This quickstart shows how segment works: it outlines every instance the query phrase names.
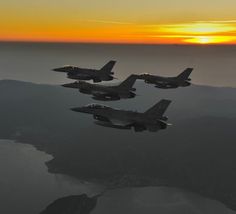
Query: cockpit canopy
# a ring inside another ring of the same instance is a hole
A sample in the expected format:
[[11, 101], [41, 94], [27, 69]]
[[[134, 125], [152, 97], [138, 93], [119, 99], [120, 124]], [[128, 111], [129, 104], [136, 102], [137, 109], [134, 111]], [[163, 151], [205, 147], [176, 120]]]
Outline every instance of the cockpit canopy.
[[77, 67], [69, 65], [68, 65], [63, 66], [64, 69], [68, 69], [73, 70]]
[[82, 80], [78, 81], [77, 80], [77, 84], [81, 86], [82, 85], [91, 85], [85, 81], [80, 81]]
[[145, 76], [149, 75], [149, 73], [141, 73], [140, 76]]

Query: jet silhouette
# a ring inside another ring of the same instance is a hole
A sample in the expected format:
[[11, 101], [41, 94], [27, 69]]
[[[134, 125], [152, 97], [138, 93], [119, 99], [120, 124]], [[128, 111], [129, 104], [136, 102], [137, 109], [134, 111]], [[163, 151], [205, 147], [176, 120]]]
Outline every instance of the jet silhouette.
[[121, 99], [133, 98], [137, 95], [132, 91], [136, 91], [136, 90], [133, 86], [135, 82], [138, 77], [137, 75], [130, 75], [129, 77], [118, 85], [114, 86], [108, 86], [104, 85], [92, 84], [82, 81], [66, 84], [61, 85], [68, 88], [74, 88], [78, 89], [81, 93], [93, 95], [93, 99], [97, 100], [108, 101], [120, 100]]
[[95, 124], [102, 126], [121, 129], [130, 129], [133, 127], [135, 132], [140, 132], [146, 130], [152, 132], [156, 132], [161, 129], [166, 129], [169, 124], [167, 123], [168, 117], [164, 116], [163, 115], [171, 102], [172, 101], [163, 99], [145, 112], [143, 113], [136, 112], [116, 109], [110, 108], [112, 107], [96, 104], [90, 104], [86, 106], [81, 107], [71, 108], [72, 111], [85, 113], [92, 114], [95, 120]]
[[146, 83], [153, 84], [155, 84], [155, 87], [165, 89], [175, 88], [182, 87], [190, 86], [192, 84], [190, 83], [191, 79], [189, 77], [191, 73], [193, 70], [193, 68], [186, 68], [182, 73], [175, 77], [167, 77], [157, 76], [149, 74], [143, 74], [139, 75], [139, 79], [143, 79]]
[[114, 79], [112, 70], [116, 62], [116, 61], [111, 60], [113, 61], [110, 61], [100, 69], [99, 70], [93, 69], [82, 68], [74, 66], [66, 66], [58, 68], [53, 69], [53, 71], [62, 72], [63, 72], [67, 73], [67, 77], [71, 79], [82, 80], [93, 80], [93, 82], [109, 81]]

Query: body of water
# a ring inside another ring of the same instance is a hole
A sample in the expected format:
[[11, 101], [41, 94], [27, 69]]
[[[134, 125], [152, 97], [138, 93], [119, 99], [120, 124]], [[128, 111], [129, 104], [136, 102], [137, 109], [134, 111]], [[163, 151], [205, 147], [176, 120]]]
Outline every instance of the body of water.
[[[36, 150], [33, 146], [25, 144], [17, 143], [7, 140], [0, 140], [0, 169], [1, 173], [0, 180], [0, 213], [9, 214], [21, 213], [28, 214], [36, 214], [43, 210], [48, 205], [55, 200], [62, 197], [72, 195], [78, 195], [85, 193], [91, 196], [102, 191], [102, 187], [89, 183], [84, 183], [62, 175], [55, 175], [48, 173], [45, 165], [45, 161], [50, 160], [52, 157], [43, 152]], [[236, 212], [226, 208], [223, 204], [179, 189], [164, 187], [147, 187], [145, 188], [129, 188], [107, 191], [99, 198], [97, 206], [91, 214], [145, 214], [143, 213], [154, 214], [158, 213], [165, 214], [235, 214]]]
[[68, 195], [76, 195], [84, 193], [91, 195], [95, 194], [100, 191], [100, 187], [89, 183], [83, 183], [68, 177], [61, 175], [55, 175], [48, 172], [45, 162], [51, 159], [52, 157], [43, 152], [37, 151], [33, 146], [14, 142], [6, 140], [0, 140], [0, 170], [1, 174], [0, 179], [0, 213], [5, 214], [36, 214], [43, 210], [46, 206], [56, 199]]
[[98, 200], [98, 203], [96, 208], [91, 214], [145, 214], [236, 214], [236, 212], [229, 209], [225, 207], [222, 203], [202, 197], [198, 195], [184, 191], [180, 189], [165, 187], [146, 187], [144, 188], [130, 188], [111, 191], [108, 192]]

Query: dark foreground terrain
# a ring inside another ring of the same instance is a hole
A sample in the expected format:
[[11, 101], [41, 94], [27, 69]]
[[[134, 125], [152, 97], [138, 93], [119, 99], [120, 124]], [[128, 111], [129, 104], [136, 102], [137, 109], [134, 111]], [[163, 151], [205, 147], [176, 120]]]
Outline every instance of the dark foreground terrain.
[[47, 206], [45, 210], [40, 213], [41, 214], [84, 214], [88, 214], [96, 207], [97, 201], [97, 196], [90, 198], [85, 194], [81, 194], [83, 195], [75, 195], [62, 198], [58, 199], [51, 204]]
[[65, 89], [59, 86], [39, 85], [22, 82], [4, 80], [0, 82], [1, 109], [0, 114], [0, 138], [13, 139], [32, 144], [41, 150], [53, 155], [54, 159], [47, 163], [49, 170], [54, 173], [63, 173], [81, 179], [99, 182], [105, 184], [109, 188], [113, 188], [129, 186], [148, 186], [163, 185], [183, 188], [220, 201], [236, 211], [236, 169], [235, 165], [236, 159], [235, 131], [236, 123], [236, 89], [230, 88], [218, 88], [202, 86], [192, 86], [188, 88], [173, 90], [159, 90], [139, 82], [137, 84], [137, 93], [142, 95], [133, 100], [105, 103], [114, 107], [143, 111], [161, 99], [166, 98], [174, 100], [167, 112], [170, 121], [173, 125], [166, 130], [156, 133], [135, 133], [131, 131], [111, 129], [95, 126], [91, 116], [71, 112], [69, 108], [78, 106], [93, 102], [88, 96], [81, 95], [75, 90]]

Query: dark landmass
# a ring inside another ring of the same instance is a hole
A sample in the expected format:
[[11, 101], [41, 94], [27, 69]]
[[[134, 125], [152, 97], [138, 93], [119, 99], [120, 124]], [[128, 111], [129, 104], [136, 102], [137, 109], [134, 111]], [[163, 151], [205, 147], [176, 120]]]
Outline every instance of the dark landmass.
[[90, 198], [85, 194], [81, 194], [83, 195], [77, 195], [64, 197], [56, 200], [54, 202], [47, 206], [47, 208], [39, 214], [88, 214], [96, 207], [97, 201], [97, 196]]
[[192, 86], [188, 88], [175, 90], [160, 90], [142, 83], [137, 83], [137, 93], [143, 95], [131, 100], [105, 103], [109, 105], [126, 109], [135, 109], [143, 111], [151, 106], [158, 100], [164, 98], [174, 100], [167, 112], [170, 121], [173, 125], [166, 130], [156, 133], [135, 133], [131, 131], [104, 128], [94, 125], [91, 116], [72, 112], [70, 108], [94, 102], [87, 96], [81, 95], [75, 90], [71, 90], [56, 86], [42, 85], [6, 80], [0, 82], [0, 95], [1, 99], [0, 118], [0, 137], [19, 141], [31, 144], [44, 151], [53, 155], [54, 159], [47, 163], [50, 172], [57, 173], [63, 173], [81, 179], [99, 182], [104, 184], [111, 188], [130, 186], [137, 186], [163, 185], [183, 188], [220, 201], [236, 211], [236, 169], [235, 165], [236, 159], [235, 131], [236, 123], [236, 88], [219, 88], [203, 86]]

